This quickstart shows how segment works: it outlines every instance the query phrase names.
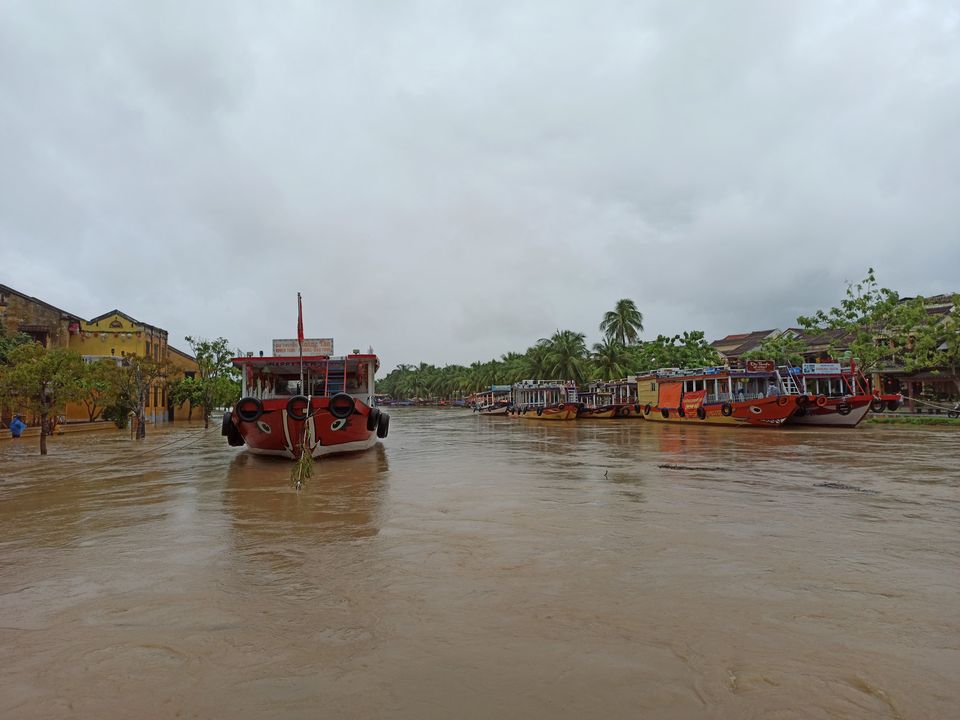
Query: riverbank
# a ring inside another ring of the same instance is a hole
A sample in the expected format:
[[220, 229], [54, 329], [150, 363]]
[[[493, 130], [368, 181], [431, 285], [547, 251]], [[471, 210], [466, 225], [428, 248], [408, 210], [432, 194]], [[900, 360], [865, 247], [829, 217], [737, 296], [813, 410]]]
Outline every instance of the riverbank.
[[953, 425], [960, 428], [960, 419], [953, 419], [945, 416], [929, 415], [907, 415], [872, 415], [868, 417], [866, 421], [871, 424], [921, 425]]

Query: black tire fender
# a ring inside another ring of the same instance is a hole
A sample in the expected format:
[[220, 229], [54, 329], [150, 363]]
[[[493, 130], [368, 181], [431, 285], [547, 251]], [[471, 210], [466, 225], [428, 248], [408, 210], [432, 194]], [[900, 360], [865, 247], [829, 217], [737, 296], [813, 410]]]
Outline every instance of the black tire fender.
[[837, 407], [837, 411], [839, 415], [844, 416], [849, 415], [852, 410], [852, 408], [849, 403], [845, 402], [840, 402]]
[[705, 421], [706, 415], [705, 407], [701, 406], [697, 408], [696, 413], [698, 418]]
[[378, 408], [374, 407], [369, 409], [366, 426], [368, 431], [373, 431], [377, 429], [379, 423], [379, 419], [382, 413]]
[[232, 447], [239, 447], [244, 445], [245, 441], [242, 435], [236, 427], [231, 424], [227, 437], [228, 445]]
[[870, 404], [870, 408], [872, 412], [878, 413], [883, 411], [886, 406], [885, 401], [879, 398], [874, 398]]
[[733, 412], [733, 408], [731, 402], [724, 402], [721, 407], [721, 414], [726, 417], [730, 417]]
[[238, 401], [234, 407], [234, 411], [240, 421], [247, 422], [254, 422], [262, 416], [263, 412], [263, 407], [262, 403], [258, 398], [252, 397], [246, 397]]
[[543, 415], [543, 409], [542, 407], [538, 407], [536, 411], [536, 414], [538, 417]]
[[296, 395], [289, 399], [286, 406], [287, 413], [290, 418], [296, 421], [305, 421], [309, 414], [309, 398], [303, 395]]
[[378, 438], [382, 439], [388, 437], [390, 417], [387, 413], [383, 413], [379, 416], [378, 420], [376, 432]]
[[649, 415], [652, 409], [651, 405], [647, 404], [644, 408], [643, 412], [645, 416]]
[[353, 397], [346, 393], [337, 393], [328, 399], [328, 410], [332, 416], [338, 419], [344, 419], [353, 413], [355, 409], [355, 401]]
[[678, 416], [681, 417], [685, 417], [685, 411], [682, 405], [681, 404], [676, 410]]

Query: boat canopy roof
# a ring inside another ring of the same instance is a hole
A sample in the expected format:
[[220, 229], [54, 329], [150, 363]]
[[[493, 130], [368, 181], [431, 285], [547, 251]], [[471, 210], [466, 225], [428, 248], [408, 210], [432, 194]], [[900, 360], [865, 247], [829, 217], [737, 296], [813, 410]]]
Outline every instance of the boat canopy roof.
[[643, 372], [638, 374], [637, 378], [655, 378], [665, 381], [673, 380], [680, 381], [703, 378], [721, 377], [744, 378], [767, 378], [772, 376], [775, 371], [771, 370], [748, 371], [744, 369], [721, 366], [707, 367], [686, 369], [672, 368], [663, 368]]
[[[233, 366], [240, 368], [250, 368], [257, 371], [277, 374], [300, 373], [301, 358], [297, 356], [240, 356], [232, 359]], [[304, 356], [302, 360], [304, 368], [311, 371], [324, 370], [329, 366], [334, 366], [342, 372], [344, 367], [349, 371], [353, 370], [362, 365], [374, 363], [375, 368], [379, 368], [379, 360], [375, 354], [358, 354], [343, 356], [326, 356], [322, 355]]]

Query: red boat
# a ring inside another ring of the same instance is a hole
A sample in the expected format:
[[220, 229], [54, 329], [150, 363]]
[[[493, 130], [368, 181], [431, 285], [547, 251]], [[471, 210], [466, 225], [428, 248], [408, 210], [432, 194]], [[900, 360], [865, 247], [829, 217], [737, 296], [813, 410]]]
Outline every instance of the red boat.
[[871, 392], [868, 381], [852, 362], [846, 367], [834, 362], [804, 363], [801, 368], [786, 372], [798, 380], [800, 389], [810, 400], [788, 419], [789, 424], [846, 427], [856, 427], [871, 409], [876, 412], [886, 409], [897, 410], [902, 400], [900, 395], [883, 394]]
[[802, 396], [790, 394], [774, 368], [753, 371], [717, 367], [691, 370], [666, 369], [637, 375], [638, 399], [645, 420], [660, 422], [734, 426], [781, 427], [798, 409]]
[[252, 453], [296, 459], [307, 451], [314, 457], [369, 449], [388, 434], [389, 416], [374, 405], [374, 375], [380, 363], [374, 354], [355, 354], [339, 357], [324, 355], [293, 356], [276, 354], [272, 357], [236, 357], [232, 363], [242, 371], [242, 399], [223, 418], [222, 433], [233, 447], [246, 445]]

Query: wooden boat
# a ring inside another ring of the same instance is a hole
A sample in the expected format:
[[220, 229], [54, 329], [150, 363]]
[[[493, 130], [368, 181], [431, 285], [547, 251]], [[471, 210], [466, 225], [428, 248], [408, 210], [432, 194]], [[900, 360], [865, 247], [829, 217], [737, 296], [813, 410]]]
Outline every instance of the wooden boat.
[[847, 366], [833, 362], [805, 363], [799, 368], [783, 368], [798, 385], [802, 394], [808, 398], [788, 420], [789, 424], [856, 428], [871, 409], [878, 412], [887, 408], [897, 409], [902, 399], [900, 395], [885, 395], [871, 392], [868, 381], [852, 362]]
[[633, 418], [640, 419], [642, 415], [642, 407], [638, 401], [638, 380], [636, 376], [631, 376], [608, 384], [611, 394], [611, 402], [616, 408], [616, 418]]
[[604, 405], [597, 407], [591, 407], [585, 406], [581, 407], [578, 415], [578, 419], [617, 419], [620, 408], [614, 405]]
[[473, 397], [473, 411], [481, 415], [490, 416], [507, 416], [510, 404], [511, 389], [511, 385], [492, 385], [489, 390], [478, 392]]
[[649, 421], [687, 424], [779, 428], [798, 408], [798, 394], [789, 393], [776, 369], [753, 371], [714, 367], [689, 370], [663, 369], [638, 375], [638, 402], [641, 406], [644, 419]]
[[589, 384], [586, 388], [578, 391], [578, 401], [580, 405], [578, 419], [612, 419], [617, 417], [618, 407], [611, 402], [612, 394], [607, 383], [598, 382]]
[[512, 385], [510, 416], [519, 419], [542, 421], [567, 421], [576, 419], [580, 408], [576, 385], [566, 381], [534, 381], [530, 380]]
[[374, 354], [354, 354], [341, 357], [322, 355], [296, 356], [282, 355], [254, 357], [250, 354], [231, 361], [242, 372], [242, 399], [223, 417], [222, 432], [232, 446], [246, 446], [252, 453], [297, 459], [307, 451], [314, 457], [370, 449], [379, 438], [387, 437], [390, 417], [374, 405], [374, 375], [380, 363]]

